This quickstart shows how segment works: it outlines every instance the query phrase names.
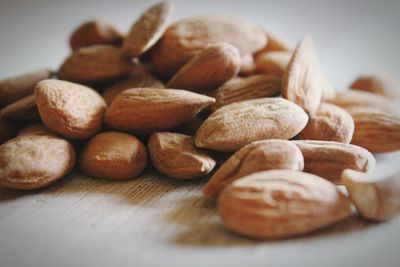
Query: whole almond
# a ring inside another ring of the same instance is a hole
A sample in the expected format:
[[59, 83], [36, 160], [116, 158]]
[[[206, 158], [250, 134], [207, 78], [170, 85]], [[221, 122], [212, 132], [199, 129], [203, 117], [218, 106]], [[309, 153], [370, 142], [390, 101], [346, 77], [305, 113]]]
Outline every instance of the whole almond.
[[102, 123], [103, 115], [106, 109], [106, 105], [102, 97], [95, 91], [87, 87], [78, 84], [57, 80], [44, 80], [35, 85], [35, 97], [40, 116], [44, 124], [51, 130], [59, 134], [72, 139], [85, 139], [90, 137], [97, 133], [102, 128]]
[[83, 47], [76, 50], [64, 61], [58, 72], [59, 79], [80, 83], [96, 83], [114, 80], [130, 73], [131, 69], [131, 63], [126, 59], [123, 56], [120, 48], [109, 45], [96, 45], [88, 47]]
[[202, 109], [216, 101], [212, 98], [184, 90], [168, 89], [142, 88], [138, 88], [124, 91], [116, 97], [107, 110], [104, 119], [106, 124], [111, 127], [123, 131], [127, 131], [136, 134], [145, 134], [157, 131], [169, 130], [183, 125], [187, 123], [199, 113]]
[[308, 233], [338, 222], [351, 214], [351, 205], [349, 200], [339, 192], [335, 185], [315, 175], [289, 170], [270, 170], [256, 173], [235, 181], [221, 193], [218, 202], [218, 210], [226, 227], [236, 233], [254, 238], [265, 238], [272, 239], [281, 238]]
[[36, 123], [31, 124], [23, 128], [18, 132], [17, 136], [30, 135], [46, 135], [53, 134], [44, 124], [40, 122], [36, 122]]
[[108, 22], [99, 20], [92, 20], [86, 22], [82, 24], [74, 30], [70, 37], [69, 41], [71, 49], [75, 50], [82, 47], [86, 47], [95, 45], [104, 44], [116, 45], [122, 43], [122, 35], [118, 29], [115, 26]]
[[245, 78], [236, 78], [231, 80], [227, 82], [223, 85], [215, 90], [211, 91], [208, 95], [215, 98], [216, 102], [208, 107], [207, 110], [214, 112], [219, 108], [226, 105], [237, 102], [254, 99], [260, 98], [277, 96], [281, 91], [281, 83], [279, 78], [275, 76], [271, 75], [255, 75]]
[[258, 73], [275, 75], [279, 77], [282, 77], [292, 56], [292, 53], [290, 52], [274, 51], [276, 52], [265, 52], [257, 56], [255, 61], [257, 74]]
[[0, 116], [0, 145], [12, 138], [15, 137], [16, 134], [18, 130], [18, 125], [15, 124], [15, 122], [10, 121]]
[[266, 30], [265, 33], [267, 37], [268, 41], [266, 45], [261, 50], [256, 53], [256, 58], [260, 54], [267, 52], [291, 52], [294, 50], [292, 46], [278, 34], [270, 30]]
[[111, 180], [121, 180], [130, 179], [138, 176], [144, 169], [147, 163], [147, 154], [146, 147], [135, 137], [126, 133], [112, 132], [103, 132], [93, 137], [84, 147], [80, 155], [79, 162], [80, 170], [84, 173], [92, 177]]
[[400, 115], [386, 113], [376, 109], [364, 108], [348, 109], [353, 118], [355, 125], [354, 135], [351, 143], [358, 145], [367, 149], [373, 153], [380, 153], [400, 150]]
[[206, 92], [216, 88], [225, 82], [231, 79], [238, 74], [240, 67], [240, 57], [238, 49], [232, 45], [225, 43], [217, 43], [219, 44], [212, 45], [197, 54], [177, 72], [167, 85], [168, 88], [178, 88], [200, 93]]
[[5, 118], [22, 121], [38, 120], [40, 118], [36, 104], [35, 97], [34, 95], [30, 95], [15, 102], [5, 107], [1, 112], [1, 116]]
[[308, 34], [302, 38], [293, 54], [291, 59], [282, 78], [282, 96], [292, 101], [300, 106], [309, 113], [314, 112], [318, 107], [321, 101], [322, 94], [321, 83], [321, 72], [317, 56], [312, 39]]
[[354, 122], [351, 116], [348, 112], [341, 108], [335, 105], [327, 103], [322, 103], [317, 110], [313, 113], [309, 115], [309, 120], [307, 125], [299, 135], [299, 139], [306, 140], [314, 140], [333, 141], [345, 143], [350, 143], [353, 136], [354, 128]]
[[153, 164], [156, 169], [169, 177], [181, 179], [192, 179], [202, 177], [206, 175], [212, 171], [216, 164], [214, 157], [207, 151], [195, 147], [193, 137], [186, 135], [176, 133], [162, 132], [153, 133], [150, 137], [148, 145], [149, 153]]
[[43, 69], [36, 71], [32, 72], [1, 80], [0, 81], [0, 107], [10, 104], [20, 99], [33, 94], [36, 83], [42, 80], [50, 78], [52, 76], [52, 72], [47, 69]]
[[234, 181], [247, 175], [257, 172], [266, 170], [283, 169], [302, 171], [304, 167], [304, 161], [302, 153], [296, 145], [289, 141], [283, 140], [264, 140], [254, 142], [244, 147], [231, 156], [217, 171], [205, 185], [202, 190], [205, 195], [211, 197], [217, 196], [221, 190]]
[[211, 44], [222, 42], [226, 42], [231, 44], [238, 48], [241, 55], [245, 55], [252, 54], [263, 47], [267, 43], [267, 38], [261, 29], [256, 25], [246, 20], [241, 18], [221, 16], [204, 16], [185, 19], [177, 22], [169, 27], [161, 39], [152, 56], [152, 64], [156, 72], [163, 77], [170, 77], [174, 74], [196, 54], [206, 48]]
[[379, 73], [375, 74], [365, 75], [359, 77], [351, 84], [350, 88], [353, 89], [364, 91], [381, 95], [390, 98], [398, 98], [400, 95], [399, 89], [400, 87], [400, 81], [394, 77], [384, 73]]
[[304, 171], [317, 175], [318, 175], [335, 183], [340, 183], [341, 175], [345, 169], [351, 169], [363, 172], [366, 172], [372, 169], [375, 165], [375, 158], [369, 151], [359, 146], [329, 141], [294, 141], [301, 151], [304, 157]]
[[128, 57], [134, 58], [144, 53], [148, 50], [161, 38], [165, 31], [172, 17], [173, 13], [173, 5], [169, 2], [162, 2], [153, 6], [144, 12], [143, 14], [133, 25], [123, 44], [123, 53]]
[[8, 141], [0, 146], [0, 186], [18, 189], [33, 189], [40, 188], [53, 183], [70, 172], [74, 166], [75, 160], [75, 153], [71, 144], [67, 141], [61, 138], [51, 135], [30, 135], [17, 137]]
[[203, 124], [196, 133], [195, 142], [198, 147], [206, 148], [219, 151], [235, 151], [248, 144], [254, 141], [265, 139], [289, 139], [295, 136], [306, 126], [308, 119], [307, 114], [298, 106], [292, 102], [281, 98], [259, 98], [261, 99], [250, 100], [234, 103], [222, 107], [212, 114]]

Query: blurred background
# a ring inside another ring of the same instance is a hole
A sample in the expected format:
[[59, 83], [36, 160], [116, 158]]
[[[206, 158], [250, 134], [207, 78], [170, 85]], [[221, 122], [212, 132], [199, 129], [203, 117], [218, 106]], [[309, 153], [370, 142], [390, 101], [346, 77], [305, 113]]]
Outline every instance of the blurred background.
[[[189, 0], [176, 0], [176, 13], [173, 20], [200, 14], [229, 14], [247, 17], [281, 36], [294, 46], [304, 33], [310, 33], [313, 37], [320, 56], [321, 65], [337, 89], [346, 88], [357, 74], [386, 71], [400, 78], [398, 45], [400, 41], [400, 0], [375, 1], [371, 0], [331, 1], [307, 0], [299, 1], [277, 0], [248, 0], [244, 1], [212, 0], [193, 1]], [[122, 0], [72, 0], [68, 1], [58, 0], [16, 0], [10, 1], [0, 0], [0, 56], [1, 62], [0, 79], [9, 76], [44, 67], [57, 69], [69, 52], [68, 39], [70, 34], [81, 22], [94, 18], [101, 18], [114, 23], [126, 32], [144, 9], [158, 1]]]

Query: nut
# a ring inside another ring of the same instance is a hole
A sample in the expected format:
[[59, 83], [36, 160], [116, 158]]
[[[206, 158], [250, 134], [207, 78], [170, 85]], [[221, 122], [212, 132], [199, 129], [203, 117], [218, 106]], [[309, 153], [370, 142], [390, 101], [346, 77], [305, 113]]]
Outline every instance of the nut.
[[356, 79], [351, 85], [350, 88], [353, 89], [364, 91], [381, 95], [390, 98], [390, 99], [397, 98], [400, 96], [399, 90], [400, 86], [400, 81], [395, 78], [387, 74], [381, 73], [373, 74], [361, 76]]
[[258, 73], [275, 75], [279, 77], [282, 77], [292, 56], [292, 53], [290, 52], [274, 51], [276, 52], [265, 52], [261, 54], [258, 54], [255, 61], [257, 74]]
[[[16, 134], [18, 130], [18, 126], [13, 122], [1, 117], [0, 115], [0, 145], [12, 138], [15, 137]], [[1, 110], [0, 112], [1, 114]]]
[[18, 132], [17, 136], [30, 135], [49, 135], [53, 134], [43, 123], [39, 122], [37, 122], [29, 125], [23, 128]]
[[37, 120], [40, 119], [38, 111], [35, 100], [35, 96], [34, 95], [30, 95], [30, 96], [25, 97], [5, 107], [1, 112], [1, 116], [5, 118], [16, 120], [23, 121]]

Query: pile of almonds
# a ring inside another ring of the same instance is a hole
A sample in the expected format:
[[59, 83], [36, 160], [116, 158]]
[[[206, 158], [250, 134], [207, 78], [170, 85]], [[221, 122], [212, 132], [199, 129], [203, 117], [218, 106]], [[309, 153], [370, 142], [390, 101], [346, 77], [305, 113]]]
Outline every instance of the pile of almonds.
[[[218, 210], [226, 227], [236, 233], [255, 238], [281, 238], [310, 232], [340, 221], [349, 215], [353, 204], [363, 218], [371, 220], [386, 220], [396, 215], [400, 208], [400, 174], [388, 177], [370, 177], [376, 163], [373, 154], [400, 150], [400, 117], [393, 100], [399, 95], [400, 85], [385, 75], [370, 75], [357, 78], [349, 90], [335, 91], [320, 66], [312, 38], [306, 34], [294, 49], [274, 35], [245, 19], [222, 16], [214, 17], [208, 16], [188, 18], [170, 24], [174, 9], [171, 3], [162, 2], [145, 11], [125, 36], [109, 22], [89, 21], [77, 28], [70, 37], [71, 54], [56, 72], [41, 70], [0, 81], [0, 186], [18, 189], [34, 189], [46, 186], [65, 176], [76, 166], [87, 176], [111, 180], [122, 180], [138, 177], [150, 162], [160, 172], [175, 179], [195, 179], [212, 174], [202, 191], [206, 197], [218, 198]], [[346, 185], [349, 197], [341, 193], [336, 185]]]

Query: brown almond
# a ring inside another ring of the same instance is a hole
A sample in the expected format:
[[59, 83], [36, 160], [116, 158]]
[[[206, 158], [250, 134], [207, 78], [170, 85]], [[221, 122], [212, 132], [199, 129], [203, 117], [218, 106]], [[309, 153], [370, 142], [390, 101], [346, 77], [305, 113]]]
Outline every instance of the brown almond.
[[319, 65], [318, 59], [312, 39], [309, 35], [305, 35], [299, 43], [293, 54], [291, 59], [282, 78], [282, 93], [283, 97], [296, 103], [309, 113], [314, 112], [318, 107], [321, 101], [322, 94], [321, 83], [321, 71]]
[[238, 74], [240, 67], [240, 57], [238, 49], [232, 45], [225, 43], [217, 43], [219, 44], [212, 45], [197, 54], [176, 73], [166, 86], [169, 88], [178, 88], [200, 93], [206, 92], [216, 88], [225, 82], [231, 79]]
[[282, 238], [308, 233], [338, 222], [351, 214], [351, 203], [333, 184], [315, 175], [289, 170], [270, 170], [256, 173], [235, 181], [222, 192], [218, 200], [218, 211], [226, 227], [234, 232], [248, 237], [273, 239]]
[[92, 20], [84, 23], [77, 27], [73, 32], [70, 37], [69, 41], [71, 49], [75, 50], [79, 48], [102, 44], [117, 45], [122, 42], [122, 35], [118, 29], [115, 26], [108, 22], [99, 20]]
[[0, 145], [12, 138], [15, 137], [18, 130], [18, 125], [15, 124], [15, 122], [10, 121], [0, 116]]
[[313, 113], [309, 115], [309, 120], [307, 125], [299, 135], [299, 139], [306, 140], [314, 140], [333, 141], [345, 143], [350, 143], [353, 136], [354, 128], [354, 122], [351, 115], [347, 111], [335, 105], [327, 103], [322, 103], [317, 110]]
[[290, 52], [274, 51], [276, 52], [265, 52], [257, 56], [255, 61], [257, 73], [275, 75], [279, 77], [282, 77], [292, 56], [292, 53]]
[[261, 99], [250, 100], [234, 103], [222, 107], [208, 117], [197, 132], [195, 138], [195, 142], [198, 147], [221, 151], [235, 151], [254, 141], [265, 139], [289, 139], [295, 136], [306, 126], [308, 119], [307, 114], [298, 106], [292, 102], [282, 98], [259, 98]]
[[350, 86], [351, 89], [354, 89], [368, 92], [378, 94], [382, 96], [390, 98], [391, 99], [400, 97], [400, 81], [393, 77], [387, 74], [383, 73], [378, 73], [376, 74], [364, 75], [357, 78]]
[[175, 133], [165, 132], [159, 132], [151, 134], [148, 145], [149, 153], [153, 164], [156, 169], [162, 173], [170, 177], [180, 179], [193, 179], [203, 177], [212, 171], [216, 164], [216, 161], [210, 153], [204, 150], [195, 147], [194, 140], [192, 136]]
[[339, 183], [342, 172], [346, 169], [351, 169], [363, 172], [366, 172], [372, 169], [375, 165], [375, 159], [369, 151], [359, 146], [329, 141], [313, 141], [294, 141], [301, 151], [304, 157], [304, 171], [317, 175], [318, 175], [335, 183]]
[[38, 83], [35, 87], [35, 97], [40, 116], [44, 124], [51, 130], [59, 134], [72, 139], [85, 139], [90, 137], [97, 133], [102, 128], [102, 123], [103, 115], [106, 109], [106, 105], [102, 97], [95, 91], [88, 87], [73, 83], [57, 80], [45, 80]]
[[217, 196], [221, 190], [234, 181], [247, 175], [260, 171], [278, 169], [284, 169], [302, 171], [304, 167], [304, 161], [302, 153], [296, 145], [289, 141], [283, 140], [263, 140], [261, 141], [257, 141], [245, 146], [234, 154], [225, 162], [202, 188], [204, 195], [211, 197]]
[[35, 97], [34, 95], [30, 95], [15, 102], [5, 107], [1, 112], [1, 116], [5, 118], [22, 121], [39, 120], [40, 118], [36, 104]]
[[185, 124], [195, 117], [202, 109], [216, 101], [212, 98], [184, 90], [170, 89], [138, 88], [124, 91], [116, 97], [107, 110], [104, 119], [106, 124], [111, 127], [123, 131], [127, 131], [136, 134], [145, 134], [157, 131], [169, 130]]
[[123, 57], [121, 49], [110, 45], [96, 45], [88, 47], [83, 47], [76, 50], [64, 61], [58, 72], [58, 76], [61, 80], [65, 80], [73, 82], [88, 84], [89, 83], [98, 83], [113, 80], [121, 77], [130, 73], [131, 69], [131, 63]]

